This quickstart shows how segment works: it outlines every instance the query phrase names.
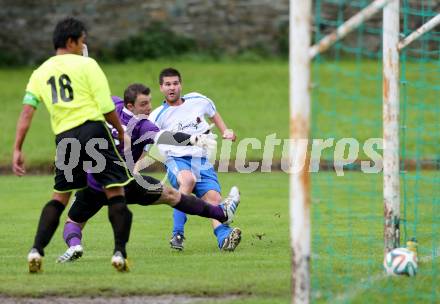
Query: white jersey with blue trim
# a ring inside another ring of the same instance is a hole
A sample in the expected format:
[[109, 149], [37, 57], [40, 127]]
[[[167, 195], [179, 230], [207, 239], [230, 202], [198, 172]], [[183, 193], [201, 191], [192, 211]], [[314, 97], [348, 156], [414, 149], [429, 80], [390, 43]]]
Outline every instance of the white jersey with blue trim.
[[[149, 115], [149, 119], [158, 126], [161, 130], [165, 130], [175, 132], [181, 132], [193, 135], [194, 134], [201, 134], [205, 132], [209, 129], [209, 125], [205, 118], [207, 116], [211, 118], [216, 114], [216, 109], [212, 100], [205, 96], [195, 92], [193, 92], [183, 96], [183, 104], [176, 106], [171, 106], [164, 102], [161, 106], [157, 108]], [[203, 149], [196, 146], [184, 146], [158, 145], [159, 151], [166, 157], [180, 157], [184, 156], [207, 157], [207, 152]]]

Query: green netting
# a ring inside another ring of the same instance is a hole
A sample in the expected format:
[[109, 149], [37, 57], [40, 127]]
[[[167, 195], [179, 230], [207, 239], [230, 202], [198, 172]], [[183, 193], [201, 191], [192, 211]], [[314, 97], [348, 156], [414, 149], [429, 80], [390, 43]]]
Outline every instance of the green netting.
[[[403, 233], [402, 238], [405, 243], [412, 236], [417, 237], [419, 244], [419, 253], [422, 260], [420, 264], [420, 276], [431, 278], [436, 285], [429, 294], [429, 289], [424, 293], [426, 299], [437, 300], [439, 293], [438, 282], [440, 239], [438, 235], [440, 231], [440, 161], [440, 47], [440, 28], [437, 27], [406, 48], [401, 54], [401, 151], [402, 159], [401, 164], [402, 196], [403, 208], [402, 219]], [[407, 0], [403, 2], [402, 14], [403, 18], [402, 27], [402, 32], [406, 36], [414, 30], [414, 25], [419, 26], [425, 23], [439, 13], [439, 2], [434, 12], [434, 1], [419, 1], [414, 4]]]
[[[440, 257], [440, 140], [440, 27], [436, 27], [408, 46], [401, 54], [400, 98], [401, 214], [401, 245], [404, 246], [409, 238], [416, 237], [419, 243], [419, 274], [414, 278], [399, 277], [389, 278], [383, 274], [382, 264], [384, 243], [383, 234], [383, 174], [366, 174], [360, 170], [359, 162], [345, 168], [345, 176], [338, 176], [332, 171], [312, 173], [312, 301], [337, 303], [404, 302], [435, 303], [440, 297], [439, 279]], [[335, 159], [335, 145], [341, 138], [355, 138], [360, 146], [358, 161], [370, 158], [361, 148], [368, 138], [382, 138], [382, 11], [334, 45], [325, 53], [317, 56], [312, 63], [312, 107], [311, 138], [322, 139], [335, 138], [333, 148], [327, 148], [322, 152], [321, 162], [332, 163]], [[373, 1], [347, 1], [315, 0], [313, 4], [313, 42], [317, 42]], [[401, 0], [401, 39], [408, 35], [440, 12], [440, 0]]]

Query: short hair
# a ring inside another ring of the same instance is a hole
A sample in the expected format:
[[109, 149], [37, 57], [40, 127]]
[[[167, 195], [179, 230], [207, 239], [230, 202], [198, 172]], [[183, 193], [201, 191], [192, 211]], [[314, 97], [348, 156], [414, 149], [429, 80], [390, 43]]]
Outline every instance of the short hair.
[[60, 21], [59, 21], [55, 27], [53, 34], [53, 41], [54, 49], [56, 50], [60, 48], [65, 48], [68, 40], [70, 37], [73, 41], [77, 41], [84, 34], [88, 32], [84, 24], [79, 20], [72, 17], [68, 17]]
[[179, 71], [175, 69], [170, 67], [171, 68], [166, 68], [161, 71], [159, 75], [159, 84], [162, 85], [164, 77], [171, 77], [176, 76], [178, 77], [180, 82], [182, 81], [181, 75], [180, 75]]
[[125, 89], [124, 94], [124, 104], [126, 107], [129, 103], [134, 104], [138, 95], [142, 94], [148, 96], [150, 93], [150, 88], [149, 88], [142, 84], [138, 83], [135, 83], [130, 85]]

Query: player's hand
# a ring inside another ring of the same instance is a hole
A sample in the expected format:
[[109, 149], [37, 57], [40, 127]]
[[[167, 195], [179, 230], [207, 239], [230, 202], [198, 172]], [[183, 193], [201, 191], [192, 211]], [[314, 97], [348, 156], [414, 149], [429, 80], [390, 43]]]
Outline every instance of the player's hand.
[[234, 141], [236, 140], [236, 136], [233, 131], [232, 129], [227, 129], [223, 132], [222, 137], [224, 139], [225, 139], [229, 140]]
[[15, 175], [19, 176], [23, 176], [26, 173], [24, 163], [24, 157], [22, 151], [18, 150], [14, 150], [13, 156], [13, 160], [12, 169]]
[[211, 154], [216, 152], [217, 148], [217, 140], [216, 142], [217, 135], [212, 133], [207, 133], [209, 134], [204, 134], [192, 135], [190, 138], [190, 143], [194, 146], [198, 146], [204, 149], [206, 149], [208, 155], [212, 155]]

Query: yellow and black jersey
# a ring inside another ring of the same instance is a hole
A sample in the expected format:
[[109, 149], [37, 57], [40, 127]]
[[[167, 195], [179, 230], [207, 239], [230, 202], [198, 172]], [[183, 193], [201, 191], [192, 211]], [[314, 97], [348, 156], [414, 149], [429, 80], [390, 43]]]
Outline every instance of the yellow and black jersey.
[[39, 103], [43, 102], [47, 108], [50, 114], [52, 128], [54, 133], [58, 134], [71, 129], [80, 125], [87, 121], [104, 121], [104, 114], [112, 111], [115, 107], [111, 99], [111, 95], [107, 79], [102, 70], [94, 59], [72, 54], [65, 54], [51, 57], [33, 72], [27, 85], [23, 104], [28, 104], [37, 107]]

